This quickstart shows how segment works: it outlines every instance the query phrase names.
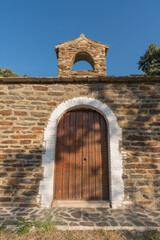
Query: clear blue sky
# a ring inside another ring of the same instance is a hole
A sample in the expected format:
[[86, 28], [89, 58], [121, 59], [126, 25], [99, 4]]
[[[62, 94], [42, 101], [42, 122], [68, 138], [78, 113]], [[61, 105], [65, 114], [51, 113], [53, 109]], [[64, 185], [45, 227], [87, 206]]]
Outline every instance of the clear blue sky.
[[2, 68], [9, 67], [15, 72], [21, 75], [26, 74], [32, 76], [57, 76], [58, 63], [54, 49], [54, 46], [71, 39], [76, 38], [82, 33], [87, 37], [109, 45], [110, 46], [106, 60], [107, 62], [107, 75], [113, 75], [118, 76], [136, 74], [141, 74], [137, 64], [140, 56], [144, 54], [148, 44], [155, 43], [160, 47], [160, 0], [79, 0], [12, 0], [0, 0], [0, 65]]

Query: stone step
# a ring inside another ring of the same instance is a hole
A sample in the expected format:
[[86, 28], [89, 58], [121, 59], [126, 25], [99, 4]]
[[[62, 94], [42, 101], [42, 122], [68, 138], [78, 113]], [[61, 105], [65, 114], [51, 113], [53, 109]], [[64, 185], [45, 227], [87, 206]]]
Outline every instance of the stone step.
[[52, 204], [52, 207], [57, 207], [74, 208], [110, 208], [110, 202], [108, 201], [102, 201], [104, 200], [99, 201], [95, 201], [87, 200], [89, 201], [81, 200], [54, 200]]

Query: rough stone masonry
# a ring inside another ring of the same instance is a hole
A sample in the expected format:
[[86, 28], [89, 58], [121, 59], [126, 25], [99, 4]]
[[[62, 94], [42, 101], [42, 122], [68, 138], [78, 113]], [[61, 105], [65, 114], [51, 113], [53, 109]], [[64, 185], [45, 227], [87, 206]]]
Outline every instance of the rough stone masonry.
[[[72, 53], [69, 52], [67, 42], [63, 46], [55, 49], [60, 58], [59, 67], [59, 77], [49, 78], [28, 77], [10, 78], [0, 78], [0, 207], [41, 207], [41, 195], [39, 191], [40, 184], [44, 176], [44, 167], [42, 164], [42, 157], [45, 152], [44, 133], [51, 115], [54, 110], [62, 103], [73, 98], [83, 97], [95, 99], [105, 104], [109, 107], [116, 118], [118, 126], [122, 129], [122, 137], [118, 144], [118, 150], [122, 157], [122, 168], [123, 166], [122, 178], [124, 186], [124, 196], [122, 202], [121, 207], [134, 208], [140, 207], [158, 211], [160, 204], [159, 196], [160, 192], [160, 77], [141, 76], [115, 77], [105, 76], [106, 66], [103, 62], [105, 58], [108, 47], [98, 44], [99, 50], [104, 54], [97, 53], [102, 61], [101, 65], [91, 52], [96, 53], [93, 40], [88, 42], [84, 36], [81, 36], [76, 46], [76, 42], [71, 42], [75, 46]], [[71, 68], [75, 61], [86, 60], [93, 66], [93, 72], [79, 71], [72, 73]], [[71, 59], [71, 64], [67, 62], [69, 68], [65, 66], [66, 61], [61, 58], [60, 53], [64, 55], [64, 59], [69, 59], [73, 57], [73, 52], [77, 54], [74, 59]], [[65, 56], [65, 48], [67, 52]]]

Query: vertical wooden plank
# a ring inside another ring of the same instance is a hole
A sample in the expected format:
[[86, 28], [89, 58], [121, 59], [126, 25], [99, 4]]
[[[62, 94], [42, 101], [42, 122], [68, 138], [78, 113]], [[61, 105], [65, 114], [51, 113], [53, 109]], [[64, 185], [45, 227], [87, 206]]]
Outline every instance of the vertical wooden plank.
[[82, 171], [81, 172], [82, 164], [82, 111], [77, 111], [76, 114], [76, 199], [81, 199], [81, 190], [82, 192], [81, 186], [82, 188], [81, 184], [81, 180], [82, 176], [81, 177]]
[[89, 125], [88, 112], [89, 111], [85, 110], [83, 112], [83, 148], [82, 165], [82, 174], [83, 172], [82, 181], [82, 199], [83, 199], [87, 200], [88, 198], [88, 191], [89, 193], [88, 184], [89, 186], [88, 182], [89, 178], [88, 180], [88, 157], [89, 159], [88, 152], [88, 147], [89, 143], [88, 138], [88, 131]]
[[67, 113], [66, 112], [64, 119], [64, 123], [63, 128], [64, 126], [64, 150], [63, 167], [63, 174], [62, 172], [63, 176], [63, 189], [62, 193], [63, 195], [63, 199], [68, 199], [69, 191], [69, 158], [70, 146], [69, 129], [69, 115], [71, 114]]
[[102, 167], [101, 150], [101, 142], [100, 121], [101, 115], [99, 113], [95, 112], [95, 119], [94, 117], [95, 123], [95, 164], [96, 170], [95, 183], [96, 195], [96, 199], [102, 199]]
[[76, 117], [76, 113], [74, 110], [70, 115], [70, 157], [69, 174], [69, 199], [75, 199], [76, 197], [76, 190], [75, 192], [76, 186], [76, 174], [75, 176], [76, 170], [76, 157], [75, 159], [76, 153], [75, 155], [76, 147], [76, 127], [75, 123]]
[[95, 149], [94, 142], [94, 116], [93, 111], [89, 111], [89, 184], [90, 188], [89, 193], [89, 198], [90, 200], [94, 200], [95, 198], [95, 152], [94, 147]]
[[102, 193], [104, 201], [109, 199], [109, 182], [108, 165], [108, 144], [107, 146], [108, 138], [107, 126], [104, 118], [102, 116], [100, 120], [101, 130], [101, 147], [102, 163]]

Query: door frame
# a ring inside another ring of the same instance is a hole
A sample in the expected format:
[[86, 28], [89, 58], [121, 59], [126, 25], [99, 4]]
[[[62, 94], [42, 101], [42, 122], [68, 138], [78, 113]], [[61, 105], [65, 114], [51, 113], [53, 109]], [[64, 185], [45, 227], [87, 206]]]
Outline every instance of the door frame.
[[42, 167], [44, 168], [43, 179], [40, 183], [39, 190], [39, 194], [41, 199], [40, 203], [42, 207], [50, 207], [53, 199], [53, 188], [54, 170], [55, 160], [56, 138], [57, 126], [60, 118], [67, 112], [79, 108], [89, 108], [94, 110], [98, 112], [103, 116], [106, 121], [108, 129], [108, 139], [109, 157], [108, 161], [109, 167], [109, 192], [110, 204], [112, 208], [117, 208], [121, 206], [123, 201], [124, 193], [124, 185], [122, 177], [123, 170], [122, 161], [122, 156], [119, 150], [119, 143], [122, 138], [122, 130], [119, 126], [116, 117], [111, 109], [104, 103], [98, 100], [92, 98], [84, 97], [80, 97], [74, 98], [61, 103], [52, 113], [47, 126], [44, 133], [44, 140], [43, 144], [45, 151], [42, 157]]

